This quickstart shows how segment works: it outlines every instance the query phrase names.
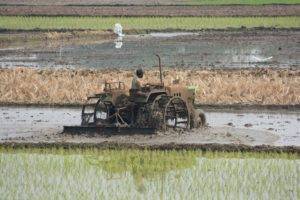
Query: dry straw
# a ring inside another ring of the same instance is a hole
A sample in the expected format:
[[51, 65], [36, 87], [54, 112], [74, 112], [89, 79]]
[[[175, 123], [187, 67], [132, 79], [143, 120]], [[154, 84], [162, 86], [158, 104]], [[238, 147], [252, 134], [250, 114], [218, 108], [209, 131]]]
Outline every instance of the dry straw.
[[[170, 85], [175, 78], [179, 78], [183, 85], [190, 85], [197, 86], [198, 90], [196, 96], [197, 103], [212, 104], [233, 104], [237, 103], [248, 104], [274, 104], [287, 105], [300, 103], [300, 70], [286, 70], [282, 69], [274, 70], [264, 69], [242, 70], [181, 70], [169, 69], [164, 72], [164, 78], [166, 85]], [[81, 70], [59, 69], [47, 69], [16, 68], [12, 69], [0, 69], [0, 103], [14, 103], [55, 104], [80, 104], [84, 102], [87, 96], [95, 93], [99, 93], [102, 89], [102, 83], [105, 81], [114, 81], [123, 80], [128, 88], [132, 78], [133, 72], [126, 70], [122, 71], [114, 70]], [[144, 82], [148, 82], [159, 81], [158, 71], [152, 70], [146, 72], [145, 78]]]

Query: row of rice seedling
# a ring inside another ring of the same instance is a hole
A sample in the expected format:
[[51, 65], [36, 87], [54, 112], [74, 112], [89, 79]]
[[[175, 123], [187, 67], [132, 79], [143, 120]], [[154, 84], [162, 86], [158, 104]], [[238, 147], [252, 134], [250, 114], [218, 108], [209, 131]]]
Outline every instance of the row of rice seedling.
[[1, 197], [5, 199], [121, 199], [234, 199], [296, 199], [299, 192], [297, 174], [300, 164], [299, 155], [293, 154], [269, 153], [233, 153], [190, 151], [155, 151], [123, 150], [98, 150], [94, 149], [82, 150], [55, 150], [51, 149], [37, 150], [2, 150], [0, 152], [0, 189]]
[[[183, 70], [169, 69], [164, 71], [164, 80], [166, 85], [171, 85], [174, 79], [179, 79], [182, 85], [193, 86], [197, 87], [196, 98], [196, 102], [207, 104], [232, 104], [236, 103], [253, 104], [273, 104], [288, 105], [300, 103], [300, 79], [299, 70], [263, 70], [265, 69], [228, 71], [216, 70]], [[105, 81], [123, 81], [129, 90], [133, 74], [133, 71], [126, 70], [122, 71], [118, 70], [93, 70], [45, 69], [42, 70], [30, 68], [15, 68], [13, 69], [0, 69], [0, 103], [7, 103], [64, 104], [80, 104], [84, 102], [87, 96], [102, 91], [102, 86]], [[146, 71], [144, 83], [159, 82], [157, 70]]]
[[116, 22], [123, 24], [125, 30], [129, 30], [133, 29], [140, 30], [154, 29], [158, 30], [167, 29], [182, 29], [189, 30], [212, 29], [236, 28], [245, 27], [249, 28], [256, 27], [270, 27], [283, 28], [300, 27], [300, 17], [226, 17], [72, 17], [68, 16], [56, 17], [30, 16], [0, 16], [0, 29], [19, 29], [23, 30], [42, 29], [50, 30], [51, 29], [82, 29], [105, 30], [111, 30]]

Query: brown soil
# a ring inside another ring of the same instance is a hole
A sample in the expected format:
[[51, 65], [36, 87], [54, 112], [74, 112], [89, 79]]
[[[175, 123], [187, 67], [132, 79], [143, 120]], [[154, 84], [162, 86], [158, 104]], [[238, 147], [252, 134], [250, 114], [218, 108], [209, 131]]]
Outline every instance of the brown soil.
[[245, 152], [275, 152], [300, 153], [300, 148], [295, 146], [275, 146], [265, 145], [251, 146], [245, 145], [223, 144], [212, 143], [210, 144], [176, 144], [172, 143], [161, 145], [141, 145], [126, 143], [109, 142], [97, 143], [73, 143], [63, 142], [57, 143], [41, 142], [35, 143], [37, 142], [5, 142], [0, 144], [0, 148], [16, 148], [14, 149], [20, 148], [24, 149], [25, 148], [67, 148], [65, 149], [74, 148], [87, 148], [110, 149], [139, 149], [162, 150], [194, 150], [213, 151], [217, 151], [234, 152], [238, 151]]
[[45, 131], [37, 133], [33, 132], [28, 136], [24, 137], [5, 138], [0, 141], [0, 146], [21, 147], [84, 147], [111, 148], [128, 148], [151, 149], [200, 149], [205, 150], [238, 151], [278, 151], [299, 152], [299, 147], [293, 146], [284, 146], [278, 147], [273, 144], [279, 137], [274, 135], [274, 134], [262, 131], [238, 129], [227, 127], [220, 128], [205, 128], [185, 133], [162, 133], [146, 135], [141, 134], [119, 135], [102, 135], [96, 134], [76, 135], [65, 133], [49, 132]]
[[1, 0], [2, 5], [3, 4], [16, 5], [70, 5], [74, 4], [79, 5], [172, 5], [181, 4], [185, 4], [188, 2], [185, 0], [83, 0], [54, 0], [5, 0]]
[[[196, 69], [211, 68], [216, 69], [251, 68], [255, 67], [266, 68], [299, 68], [299, 51], [296, 50], [300, 39], [300, 29], [262, 29], [255, 28], [251, 29], [204, 30], [195, 32], [188, 35], [180, 35], [181, 30], [167, 30], [170, 31], [161, 34], [159, 30], [153, 31], [148, 30], [126, 31], [126, 35], [123, 39], [123, 46], [119, 51], [113, 47], [116, 43], [116, 37], [112, 31], [69, 31], [65, 30], [55, 31], [4, 31], [0, 32], [1, 62], [2, 67], [22, 66], [27, 67], [34, 66], [42, 68], [57, 66], [69, 66], [77, 68], [100, 68], [133, 69], [137, 66], [143, 66], [143, 68], [152, 68], [157, 62], [151, 52], [159, 53], [162, 57], [162, 62], [163, 66], [185, 69]], [[36, 59], [28, 59], [29, 55], [37, 55]], [[134, 35], [138, 33], [145, 33], [152, 32], [148, 34]], [[272, 58], [268, 60], [259, 60], [266, 58]], [[69, 49], [67, 54], [65, 48]]]
[[15, 45], [23, 45], [25, 46], [30, 44], [34, 46], [40, 44], [51, 44], [51, 46], [56, 47], [61, 45], [62, 40], [66, 44], [86, 44], [93, 43], [96, 41], [106, 41], [115, 37], [112, 31], [102, 31], [98, 30], [96, 31], [88, 30], [78, 31], [75, 30], [73, 31], [27, 31], [29, 32], [23, 31], [4, 31], [0, 33], [0, 48], [9, 48]]
[[51, 147], [68, 148], [105, 148], [116, 149], [121, 148], [148, 149], [171, 150], [194, 149], [214, 151], [245, 151], [268, 152], [287, 152], [300, 153], [300, 148], [297, 146], [274, 146], [273, 144], [279, 137], [267, 132], [250, 130], [237, 129], [224, 127], [222, 128], [206, 128], [191, 132], [178, 134], [173, 133], [169, 134], [141, 135], [142, 134], [120, 135], [101, 135], [97, 134], [87, 135], [72, 135], [64, 133], [32, 133], [30, 136], [13, 138], [2, 139], [0, 142], [0, 147], [25, 148], [47, 148]]
[[47, 6], [0, 6], [0, 15], [26, 15], [67, 16], [300, 16], [300, 5], [272, 5], [254, 6], [246, 5], [244, 6], [240, 5], [218, 6], [72, 6], [51, 5]]

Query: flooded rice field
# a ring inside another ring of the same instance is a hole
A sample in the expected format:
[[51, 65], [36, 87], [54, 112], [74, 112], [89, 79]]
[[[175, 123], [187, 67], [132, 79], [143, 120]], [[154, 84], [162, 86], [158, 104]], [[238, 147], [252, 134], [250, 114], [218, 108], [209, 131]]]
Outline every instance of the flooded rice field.
[[292, 67], [299, 68], [300, 64], [300, 35], [298, 30], [250, 30], [245, 31], [205, 31], [197, 33], [153, 33], [141, 35], [127, 35], [113, 39], [87, 41], [86, 43], [72, 42], [65, 40], [61, 40], [53, 42], [48, 40], [31, 42], [27, 41], [15, 43], [2, 44], [0, 51], [0, 67], [7, 67], [24, 66], [33, 67], [60, 67], [83, 68], [135, 68], [141, 66], [145, 68], [158, 65], [153, 54], [160, 54], [164, 66], [172, 67], [193, 68], [203, 67], [230, 68], [263, 67], [274, 67], [287, 68]]
[[[59, 199], [62, 195], [68, 199], [124, 199], [217, 199], [223, 196], [233, 199], [237, 196], [241, 198], [247, 198], [250, 194], [255, 200], [264, 198], [281, 199], [285, 198], [296, 199], [298, 191], [297, 184], [297, 172], [300, 163], [298, 154], [292, 153], [237, 152], [187, 151], [173, 150], [169, 151], [124, 149], [115, 150], [91, 148], [75, 148], [71, 149], [57, 148], [10, 148], [0, 147], [0, 173], [5, 175], [0, 177], [1, 186], [0, 191], [4, 199], [40, 199], [51, 193], [51, 198]], [[58, 140], [53, 135], [60, 135], [63, 125], [76, 125], [80, 123], [80, 108], [14, 107], [0, 107], [0, 142], [37, 142], [57, 142], [61, 144], [66, 141], [76, 142], [76, 136], [62, 137]], [[210, 129], [215, 129], [214, 135], [203, 137], [201, 132], [197, 133], [204, 142], [217, 142], [235, 141], [230, 135], [239, 136], [226, 126], [235, 126], [235, 132], [246, 133], [246, 137], [251, 138], [263, 137], [267, 135], [263, 130], [269, 127], [282, 127], [276, 123], [285, 120], [291, 123], [284, 123], [283, 129], [278, 128], [278, 132], [267, 130], [269, 135], [280, 136], [272, 139], [276, 145], [295, 145], [299, 147], [299, 119], [300, 113], [284, 111], [280, 114], [269, 112], [253, 113], [244, 111], [242, 116], [239, 112], [206, 111]], [[105, 137], [101, 142], [106, 142], [113, 137], [120, 143], [125, 140], [129, 142], [139, 142], [152, 141], [156, 146], [164, 140], [175, 141], [168, 136], [163, 137], [149, 136], [140, 137], [134, 136], [117, 136]], [[88, 138], [77, 138], [80, 144], [100, 141], [98, 136], [88, 136]], [[217, 128], [229, 131], [223, 137], [216, 134]], [[192, 143], [196, 141], [191, 132], [185, 135], [192, 135], [191, 139], [182, 142]], [[270, 142], [271, 136], [267, 136], [268, 140], [262, 139], [263, 143]], [[174, 135], [181, 140], [185, 137], [180, 135]], [[263, 124], [256, 123], [258, 118], [262, 120]], [[19, 140], [5, 139], [20, 137]], [[38, 140], [36, 138], [40, 135], [45, 135]], [[209, 141], [207, 137], [215, 138]], [[204, 132], [205, 135], [213, 132]]]
[[299, 191], [297, 173], [299, 169], [300, 161], [296, 154], [276, 153], [234, 153], [190, 151], [148, 151], [126, 150], [103, 150], [91, 149], [87, 150], [75, 149], [45, 149], [41, 150], [31, 149], [21, 149], [13, 151], [0, 150], [0, 172], [6, 176], [0, 176], [1, 185], [0, 190], [1, 196], [5, 199], [59, 199], [63, 196], [66, 199], [220, 199], [224, 197], [231, 199], [238, 197], [242, 199], [296, 199]]
[[[247, 142], [252, 145], [267, 142], [280, 146], [282, 145], [287, 146], [289, 145], [300, 146], [300, 112], [298, 111], [249, 111], [245, 110], [239, 111], [229, 111], [207, 110], [206, 114], [209, 127], [200, 134], [202, 142], [218, 142], [222, 143], [233, 142]], [[15, 138], [30, 141], [30, 138], [38, 137], [43, 134], [43, 140], [53, 140], [52, 135], [61, 133], [64, 125], [80, 125], [80, 118], [81, 108], [60, 108], [38, 107], [0, 107], [0, 140], [9, 140]], [[191, 137], [181, 136], [188, 143], [193, 143], [198, 131], [194, 131]], [[130, 136], [120, 136], [120, 140], [124, 139], [130, 141], [139, 140], [139, 138], [130, 139]], [[154, 138], [153, 141], [160, 143], [160, 140], [171, 140], [175, 138]], [[142, 138], [143, 141], [148, 138]], [[236, 137], [231, 139], [231, 136]]]

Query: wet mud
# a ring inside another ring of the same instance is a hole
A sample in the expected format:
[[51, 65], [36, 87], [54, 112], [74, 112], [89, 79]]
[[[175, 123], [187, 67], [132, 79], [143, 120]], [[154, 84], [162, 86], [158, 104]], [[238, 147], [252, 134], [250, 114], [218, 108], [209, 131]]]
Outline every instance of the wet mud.
[[282, 145], [286, 144], [298, 146], [300, 145], [300, 111], [288, 111], [288, 112], [281, 110], [267, 110], [263, 111], [255, 110], [239, 110], [223, 112], [209, 111], [207, 109], [207, 115], [210, 122], [210, 127], [216, 127], [223, 126], [249, 130], [266, 131], [273, 133], [281, 138], [275, 142], [277, 143], [275, 144]]
[[13, 5], [73, 5], [110, 5], [140, 5], [154, 5], [161, 4], [165, 5], [165, 4], [169, 5], [178, 4], [187, 4], [186, 0], [135, 0], [84, 0], [86, 1], [78, 0], [55, 0], [57, 1], [49, 0], [38, 0], [40, 1], [32, 0], [1, 0], [2, 4]]
[[[94, 68], [103, 69], [107, 68], [130, 69], [138, 67], [150, 68], [157, 65], [156, 60], [150, 56], [158, 52], [163, 60], [164, 66], [184, 69], [193, 68], [250, 68], [257, 67], [294, 68], [299, 69], [299, 42], [300, 37], [299, 30], [254, 30], [240, 31], [206, 31], [195, 33], [153, 33], [142, 35], [129, 35], [122, 38], [114, 39], [108, 38], [83, 42], [61, 38], [55, 42], [51, 41], [24, 41], [1, 43], [0, 56], [0, 67], [13, 67], [18, 66], [48, 68], [68, 67], [73, 68]], [[266, 112], [264, 111], [256, 112], [244, 110], [238, 112], [234, 111], [219, 111], [206, 110], [208, 121], [208, 127], [185, 133], [160, 133], [156, 135], [142, 135], [138, 133], [131, 135], [109, 135], [90, 134], [82, 135], [62, 134], [63, 125], [80, 125], [80, 108], [18, 107], [0, 107], [0, 146], [35, 146], [39, 147], [54, 146], [89, 146], [119, 148], [128, 147], [162, 149], [194, 148], [220, 150], [273, 150], [277, 151], [286, 150], [299, 152], [300, 140], [300, 115], [298, 110]]]
[[120, 135], [116, 134], [110, 135], [103, 135], [95, 133], [76, 135], [69, 133], [62, 134], [63, 125], [80, 125], [80, 108], [53, 108], [31, 107], [1, 107], [0, 124], [0, 142], [2, 145], [25, 144], [32, 144], [36, 145], [43, 144], [53, 145], [57, 144], [68, 145], [78, 145], [85, 144], [90, 145], [119, 146], [130, 146], [156, 148], [185, 147], [206, 147], [224, 145], [229, 148], [236, 148], [241, 147], [250, 149], [255, 146], [276, 147], [291, 146], [300, 147], [300, 113], [296, 111], [292, 112], [286, 111], [282, 113], [266, 112], [258, 113], [243, 111], [243, 113], [235, 112], [206, 111], [208, 126], [200, 129], [182, 133], [172, 132], [152, 134], [148, 135], [136, 133], [132, 135]]
[[274, 16], [300, 16], [300, 5], [266, 5], [256, 6], [244, 5], [200, 6], [162, 6], [141, 6], [137, 5], [125, 6], [76, 6], [47, 5], [28, 6], [22, 5], [8, 5], [0, 7], [0, 15], [12, 16], [21, 15], [21, 16], [26, 15], [61, 16], [132, 16], [205, 16]]
[[17, 66], [34, 67], [52, 67], [89, 68], [106, 69], [106, 68], [129, 69], [139, 67], [150, 68], [158, 64], [153, 54], [160, 54], [164, 66], [168, 67], [193, 68], [201, 68], [205, 67], [214, 68], [249, 68], [258, 67], [299, 68], [300, 64], [299, 57], [300, 57], [299, 50], [300, 35], [298, 30], [238, 30], [234, 31], [206, 31], [191, 33], [153, 33], [141, 35], [124, 35], [126, 37], [110, 39], [93, 39], [85, 43], [74, 41], [70, 43], [69, 39], [66, 40], [62, 39], [55, 42], [46, 40], [37, 41], [33, 43], [26, 41], [16, 43], [12, 42], [8, 43], [1, 43], [0, 56], [0, 67], [13, 67]]
[[102, 5], [153, 5], [159, 6], [160, 5], [190, 5], [197, 4], [197, 1], [189, 0], [84, 0], [86, 1], [78, 0], [55, 0], [57, 1], [49, 0], [1, 0], [1, 3], [5, 5], [69, 5], [67, 6], [76, 5], [85, 5], [85, 6], [89, 5], [93, 6]]

